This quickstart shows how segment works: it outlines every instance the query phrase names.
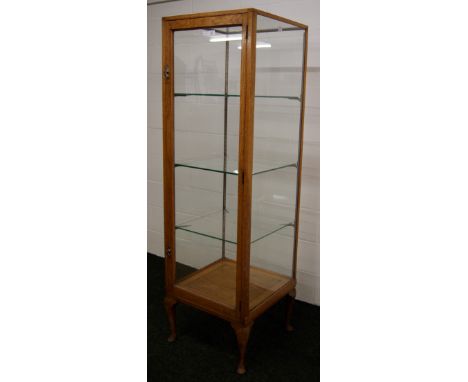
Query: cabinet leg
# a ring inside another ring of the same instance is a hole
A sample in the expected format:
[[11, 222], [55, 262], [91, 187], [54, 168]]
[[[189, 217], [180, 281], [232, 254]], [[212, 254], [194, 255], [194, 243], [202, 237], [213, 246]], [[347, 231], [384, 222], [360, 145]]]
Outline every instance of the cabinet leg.
[[293, 307], [296, 295], [296, 290], [294, 289], [288, 294], [287, 299], [287, 303], [286, 322], [286, 329], [289, 333], [290, 332], [294, 330], [294, 328], [291, 324], [291, 320], [293, 311]]
[[177, 301], [175, 299], [168, 297], [167, 296], [164, 300], [166, 311], [167, 313], [170, 330], [170, 335], [168, 338], [168, 342], [173, 342], [176, 338], [176, 332], [175, 311], [175, 306]]
[[253, 323], [251, 323], [246, 326], [244, 326], [238, 323], [231, 323], [236, 335], [238, 344], [239, 352], [239, 361], [237, 369], [237, 374], [243, 374], [246, 372], [245, 365], [245, 354], [247, 345], [249, 338], [250, 333]]

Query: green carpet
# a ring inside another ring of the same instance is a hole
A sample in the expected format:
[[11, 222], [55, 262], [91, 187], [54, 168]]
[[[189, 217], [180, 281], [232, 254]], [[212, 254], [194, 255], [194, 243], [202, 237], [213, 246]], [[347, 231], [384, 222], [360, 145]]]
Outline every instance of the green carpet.
[[216, 382], [240, 381], [245, 382], [282, 382], [319, 381], [319, 322], [320, 312], [319, 307], [297, 301], [294, 306], [292, 323], [296, 330], [290, 333], [284, 330], [285, 308], [284, 300], [280, 302], [255, 321], [247, 348], [246, 361], [247, 372], [243, 375], [237, 375], [236, 371], [238, 356], [238, 351], [234, 332], [228, 322], [181, 304], [176, 307], [177, 339], [172, 343], [167, 342], [169, 331], [163, 303], [164, 293], [164, 259], [148, 254], [148, 320], [147, 324], [148, 336], [147, 346], [148, 356], [148, 381], [164, 382], [168, 381], [181, 382], [189, 381]]

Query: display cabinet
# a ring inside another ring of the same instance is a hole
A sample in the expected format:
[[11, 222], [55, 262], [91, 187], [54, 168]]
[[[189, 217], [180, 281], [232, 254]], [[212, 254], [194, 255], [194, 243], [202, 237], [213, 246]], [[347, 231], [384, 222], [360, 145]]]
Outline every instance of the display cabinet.
[[307, 26], [257, 9], [243, 9], [167, 17], [162, 20], [163, 154], [164, 168], [165, 280], [166, 295], [165, 302], [170, 328], [169, 342], [176, 338], [175, 305], [181, 302], [231, 322], [237, 338], [240, 355], [237, 371], [241, 374], [245, 372], [244, 360], [248, 339], [254, 320], [285, 296], [289, 300], [286, 316], [286, 329], [293, 330], [290, 323], [293, 301], [295, 296], [303, 132], [307, 41]]

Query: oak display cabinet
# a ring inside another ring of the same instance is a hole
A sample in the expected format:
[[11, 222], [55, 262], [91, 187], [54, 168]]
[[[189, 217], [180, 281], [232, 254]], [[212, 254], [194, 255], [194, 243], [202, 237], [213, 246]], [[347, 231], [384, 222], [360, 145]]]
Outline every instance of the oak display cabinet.
[[295, 293], [302, 154], [307, 44], [307, 26], [257, 9], [242, 9], [226, 11], [166, 17], [162, 21], [163, 153], [164, 169], [165, 283], [166, 293], [165, 302], [170, 328], [169, 342], [176, 338], [175, 304], [181, 302], [231, 322], [236, 335], [240, 354], [237, 373], [245, 373], [244, 359], [248, 340], [254, 320], [282, 298], [287, 297], [286, 330], [293, 330], [290, 321]]

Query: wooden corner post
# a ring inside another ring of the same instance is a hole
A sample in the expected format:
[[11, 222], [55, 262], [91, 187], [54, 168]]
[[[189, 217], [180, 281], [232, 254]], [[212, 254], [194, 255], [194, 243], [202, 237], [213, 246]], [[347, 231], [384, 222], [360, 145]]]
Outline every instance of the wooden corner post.
[[297, 166], [296, 205], [295, 216], [294, 239], [292, 274], [293, 279], [296, 280], [297, 268], [297, 258], [299, 234], [299, 223], [300, 205], [301, 193], [302, 171], [303, 144], [304, 124], [305, 102], [306, 83], [307, 65], [308, 32], [308, 27], [305, 26], [303, 40], [303, 55], [302, 72], [301, 95], [300, 123], [299, 130], [299, 136], [298, 159]]
[[236, 296], [236, 306], [241, 324], [248, 324], [249, 305], [250, 252], [251, 230], [252, 181], [253, 156], [254, 103], [255, 95], [255, 69], [256, 47], [256, 14], [253, 10], [243, 14], [241, 73], [240, 102], [239, 149], [238, 161], [239, 159], [238, 190], [237, 245]]

